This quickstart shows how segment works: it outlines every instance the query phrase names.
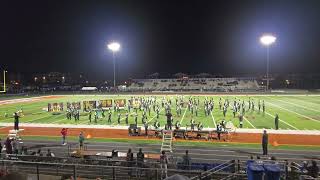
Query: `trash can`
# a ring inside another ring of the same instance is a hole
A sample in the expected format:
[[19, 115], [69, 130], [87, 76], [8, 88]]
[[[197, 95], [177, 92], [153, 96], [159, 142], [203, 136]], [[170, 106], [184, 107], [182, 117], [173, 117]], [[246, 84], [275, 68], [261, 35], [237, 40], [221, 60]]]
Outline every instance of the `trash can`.
[[256, 163], [248, 163], [247, 168], [247, 172], [248, 180], [263, 180], [264, 171], [265, 171], [263, 166]]
[[264, 164], [263, 166], [265, 170], [265, 180], [280, 180], [280, 171], [281, 171], [279, 166], [275, 164]]

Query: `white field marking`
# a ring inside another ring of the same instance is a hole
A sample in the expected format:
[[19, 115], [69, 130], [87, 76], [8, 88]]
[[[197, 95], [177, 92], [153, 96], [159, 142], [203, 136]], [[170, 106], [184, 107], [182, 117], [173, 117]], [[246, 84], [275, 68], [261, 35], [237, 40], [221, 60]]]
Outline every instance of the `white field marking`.
[[27, 123], [31, 122], [44, 118], [52, 116], [52, 114], [48, 115], [38, 118], [34, 119], [33, 119], [26, 121], [22, 122], [24, 123]]
[[256, 128], [244, 115], [243, 117], [252, 127], [256, 129]]
[[[279, 118], [280, 121], [293, 128], [297, 130], [299, 130], [299, 129], [292, 125], [283, 120], [282, 120]], [[265, 113], [273, 118], [276, 117], [266, 111], [265, 112]], [[255, 105], [255, 109], [258, 110], [256, 106]], [[272, 127], [271, 129], [273, 129]]]
[[271, 105], [279, 108], [287, 111], [298, 115], [302, 117], [304, 117], [313, 121], [320, 123], [320, 121], [312, 118], [308, 116], [298, 113], [288, 109], [282, 107], [278, 105], [273, 104], [274, 103], [266, 102], [269, 104], [271, 104]]
[[285, 101], [278, 99], [273, 99], [275, 100], [283, 102], [289, 104], [299, 107], [309, 110], [313, 111], [320, 112], [320, 111], [312, 108], [307, 108], [307, 107], [296, 104], [286, 101]]
[[[147, 123], [151, 122], [157, 115], [158, 114], [154, 115], [151, 119], [147, 121]], [[162, 112], [164, 108], [161, 108], [161, 111], [160, 109], [159, 114]]]
[[46, 97], [54, 97], [52, 96], [41, 96], [37, 97], [25, 98], [14, 99], [4, 100], [0, 101], [0, 105], [13, 104], [20, 103], [29, 102], [40, 101], [45, 100]]
[[[299, 130], [299, 129], [292, 125], [283, 120], [282, 121], [279, 117], [279, 121], [280, 121], [293, 128], [297, 130]], [[265, 113], [273, 118], [274, 118], [276, 117], [266, 111], [265, 112]], [[256, 106], [255, 105], [255, 109], [258, 110]], [[272, 129], [272, 128], [271, 127], [271, 129]]]
[[210, 112], [211, 114], [212, 120], [214, 124], [215, 128], [217, 126], [216, 123], [216, 122], [212, 113], [212, 111]]
[[[213, 115], [213, 113], [211, 112], [214, 111], [214, 109], [212, 111], [209, 112], [211, 113], [212, 120], [214, 124], [214, 128], [217, 127], [216, 122]], [[200, 107], [198, 108], [199, 112], [201, 108]], [[200, 106], [200, 105], [199, 105]]]
[[[121, 122], [121, 121], [125, 119], [126, 117], [125, 116], [122, 118], [120, 118], [120, 124]], [[112, 125], [118, 125], [118, 124], [117, 120], [116, 122], [112, 123]], [[128, 115], [130, 116], [135, 112], [133, 112]]]
[[187, 111], [187, 107], [186, 107], [183, 115], [180, 121], [180, 125], [181, 124]]
[[[54, 124], [60, 121], [66, 120], [63, 118], [61, 119], [59, 119], [55, 121], [50, 122], [50, 124]], [[63, 114], [57, 115], [54, 119], [59, 117], [60, 116], [65, 115], [64, 112]]]
[[[155, 94], [146, 94], [140, 93], [142, 94], [135, 94], [137, 95], [129, 94], [121, 94], [120, 96], [158, 96], [162, 97], [167, 95], [174, 96], [179, 95], [190, 96], [191, 94], [184, 93], [182, 94], [171, 93]], [[300, 96], [307, 97], [320, 96], [320, 94], [307, 94], [309, 95], [303, 94], [253, 94], [251, 95], [250, 93], [250, 96]], [[81, 94], [72, 95], [68, 94], [63, 94], [61, 95], [50, 95], [49, 97], [60, 96], [68, 97], [69, 96], [73, 96], [71, 97], [78, 96], [91, 96], [100, 97], [119, 96], [118, 94], [103, 95], [87, 94], [89, 95]], [[223, 96], [227, 97], [234, 96], [248, 96], [248, 94], [209, 94], [203, 93], [205, 94], [196, 94], [196, 96]], [[38, 96], [41, 97], [47, 97], [49, 96]], [[192, 95], [194, 95], [193, 93]]]
[[[246, 120], [254, 129], [257, 129], [247, 118], [246, 119], [244, 115], [243, 117], [245, 121]], [[225, 99], [223, 97], [222, 99], [225, 101]]]

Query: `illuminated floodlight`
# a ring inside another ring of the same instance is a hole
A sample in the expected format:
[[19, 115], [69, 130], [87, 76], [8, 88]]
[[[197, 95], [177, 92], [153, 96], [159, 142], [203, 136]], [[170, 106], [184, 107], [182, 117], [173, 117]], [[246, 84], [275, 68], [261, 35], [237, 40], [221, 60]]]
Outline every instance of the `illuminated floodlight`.
[[115, 58], [115, 53], [120, 50], [120, 44], [117, 42], [111, 42], [111, 43], [107, 45], [108, 49], [112, 51], [113, 55], [113, 70], [114, 84], [113, 82], [114, 88], [116, 88], [116, 81], [115, 66], [115, 60], [116, 56]]
[[120, 50], [120, 44], [116, 42], [111, 42], [113, 43], [108, 44], [108, 49], [112, 51], [112, 52], [116, 52]]
[[266, 34], [260, 37], [260, 41], [263, 45], [268, 46], [274, 43], [275, 43], [275, 42], [277, 38], [275, 36], [268, 34]]

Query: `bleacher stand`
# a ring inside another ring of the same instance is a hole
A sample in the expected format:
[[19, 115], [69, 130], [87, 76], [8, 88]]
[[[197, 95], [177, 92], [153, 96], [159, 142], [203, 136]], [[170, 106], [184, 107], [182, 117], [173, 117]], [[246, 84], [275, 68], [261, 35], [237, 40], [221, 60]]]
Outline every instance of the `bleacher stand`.
[[131, 91], [203, 91], [224, 92], [254, 92], [263, 90], [263, 88], [259, 86], [257, 80], [253, 78], [184, 78], [180, 79], [134, 79], [132, 83], [128, 86], [126, 90]]

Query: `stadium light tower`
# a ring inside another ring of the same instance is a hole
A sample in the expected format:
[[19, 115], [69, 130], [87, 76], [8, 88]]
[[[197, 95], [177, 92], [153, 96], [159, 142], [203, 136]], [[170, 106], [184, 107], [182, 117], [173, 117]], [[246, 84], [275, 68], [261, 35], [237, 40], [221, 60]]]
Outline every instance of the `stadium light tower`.
[[0, 91], [1, 93], [5, 93], [6, 91], [6, 75], [7, 71], [5, 69], [3, 72], [3, 89], [4, 90]]
[[116, 87], [116, 83], [115, 70], [115, 53], [120, 50], [120, 44], [116, 42], [110, 42], [112, 43], [108, 44], [108, 49], [112, 51], [113, 57], [113, 72], [114, 70], [113, 74], [114, 78], [114, 84], [113, 82], [114, 88]]
[[274, 43], [275, 43], [277, 38], [274, 36], [270, 34], [265, 34], [261, 36], [260, 39], [261, 44], [267, 47], [267, 70], [266, 75], [267, 81], [266, 90], [270, 89], [269, 88], [269, 47]]

